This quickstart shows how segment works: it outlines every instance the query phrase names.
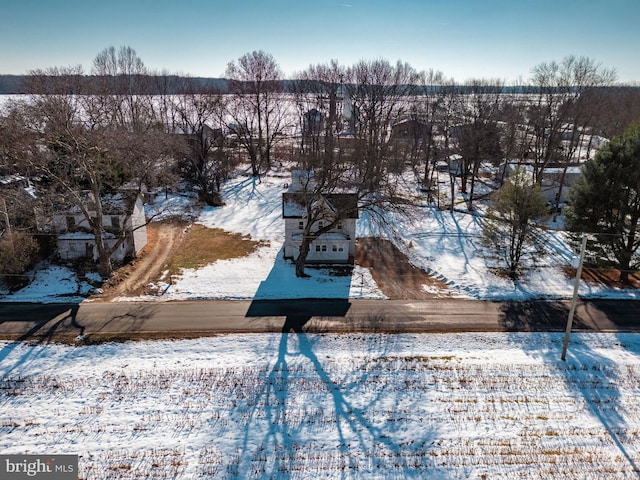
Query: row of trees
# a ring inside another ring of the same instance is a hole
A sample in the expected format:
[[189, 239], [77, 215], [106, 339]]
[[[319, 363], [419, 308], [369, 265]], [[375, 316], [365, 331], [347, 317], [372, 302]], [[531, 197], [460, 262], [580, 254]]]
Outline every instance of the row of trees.
[[[320, 195], [346, 189], [357, 192], [360, 207], [377, 213], [381, 209], [406, 208], [412, 200], [400, 194], [395, 181], [408, 164], [420, 176], [423, 189], [435, 189], [434, 172], [438, 162], [447, 164], [452, 175], [460, 175], [463, 192], [468, 193], [468, 208], [472, 210], [480, 163], [518, 159], [533, 165], [534, 183], [542, 183], [542, 169], [553, 163], [567, 166], [577, 158], [587, 156], [588, 137], [618, 135], [626, 125], [608, 114], [610, 104], [626, 109], [628, 118], [638, 118], [636, 90], [603, 88], [614, 81], [614, 73], [587, 58], [567, 57], [563, 61], [544, 63], [534, 67], [530, 85], [508, 88], [500, 80], [472, 80], [460, 85], [436, 72], [420, 72], [402, 61], [394, 64], [382, 59], [344, 66], [335, 61], [308, 67], [284, 87], [284, 76], [273, 56], [261, 51], [249, 53], [228, 64], [226, 92], [205, 88], [196, 79], [160, 74], [151, 75], [132, 48], [108, 48], [96, 55], [90, 78], [78, 67], [33, 71], [28, 81], [29, 97], [9, 106], [0, 119], [0, 174], [22, 173], [26, 178], [38, 178], [40, 209], [54, 211], [62, 204], [74, 204], [84, 214], [96, 239], [101, 274], [108, 275], [112, 268], [110, 258], [115, 246], [104, 245], [100, 203], [101, 193], [114, 192], [125, 183], [135, 190], [171, 185], [180, 178], [188, 181], [207, 204], [220, 205], [220, 186], [238, 160], [246, 160], [256, 178], [271, 167], [275, 159], [287, 156], [315, 172], [313, 186], [308, 192], [309, 224], [324, 213], [314, 208]], [[13, 222], [18, 229], [33, 229], [32, 216], [18, 214], [21, 198], [6, 198]], [[87, 210], [81, 193], [89, 190], [97, 200], [97, 215]], [[303, 237], [310, 243], [321, 232], [311, 232]], [[298, 273], [302, 275], [305, 257], [300, 255]], [[451, 181], [450, 208], [456, 195]], [[453, 158], [460, 166], [452, 168]]]
[[[570, 205], [566, 210], [566, 229], [573, 234], [573, 240], [577, 245], [579, 236], [586, 235], [588, 240], [589, 263], [598, 266], [616, 267], [620, 273], [620, 281], [628, 283], [630, 273], [638, 269], [640, 259], [637, 254], [640, 244], [640, 122], [635, 122], [621, 135], [611, 140], [596, 155], [585, 163], [580, 179], [570, 189]], [[537, 227], [546, 219], [548, 209], [539, 185], [523, 170], [517, 170], [495, 194], [484, 218], [483, 241], [506, 267], [509, 276], [515, 278], [520, 274], [522, 256], [527, 248], [538, 254], [543, 247]]]

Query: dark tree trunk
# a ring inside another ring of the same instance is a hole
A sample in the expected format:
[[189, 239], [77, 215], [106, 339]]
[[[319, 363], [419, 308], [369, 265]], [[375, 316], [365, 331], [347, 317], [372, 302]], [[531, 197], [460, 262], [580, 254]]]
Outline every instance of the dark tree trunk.
[[299, 254], [295, 261], [295, 271], [296, 277], [308, 277], [309, 275], [305, 273], [305, 269], [306, 261], [310, 248], [311, 239], [305, 234], [301, 243], [300, 247]]

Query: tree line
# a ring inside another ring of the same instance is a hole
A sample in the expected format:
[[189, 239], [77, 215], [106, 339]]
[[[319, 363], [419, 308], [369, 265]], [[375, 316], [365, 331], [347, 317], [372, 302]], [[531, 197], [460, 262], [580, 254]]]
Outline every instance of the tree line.
[[[458, 178], [469, 210], [473, 210], [481, 164], [504, 165], [497, 186], [505, 182], [509, 160], [530, 166], [534, 185], [541, 185], [544, 169], [552, 165], [564, 172], [574, 163], [590, 156], [597, 138], [615, 138], [640, 116], [640, 95], [637, 88], [612, 87], [616, 73], [585, 57], [572, 56], [534, 66], [529, 83], [511, 87], [496, 79], [473, 79], [460, 84], [436, 71], [419, 71], [403, 61], [392, 63], [384, 59], [362, 60], [349, 67], [334, 61], [310, 66], [287, 80], [274, 57], [264, 51], [254, 51], [228, 63], [223, 86], [188, 77], [150, 72], [131, 47], [109, 47], [98, 53], [88, 75], [79, 67], [55, 67], [31, 72], [24, 81], [25, 95], [6, 104], [0, 117], [0, 175], [19, 175], [23, 182], [37, 182], [38, 198], [27, 198], [3, 187], [0, 221], [15, 253], [17, 235], [38, 232], [38, 215], [34, 216], [34, 201], [42, 218], [71, 205], [83, 214], [95, 239], [100, 272], [107, 277], [113, 268], [111, 254], [124, 240], [124, 230], [117, 242], [105, 243], [101, 199], [106, 194], [118, 192], [125, 184], [131, 190], [166, 188], [185, 180], [206, 204], [222, 205], [221, 185], [240, 162], [248, 164], [252, 175], [258, 178], [284, 158], [315, 174], [306, 191], [307, 219], [318, 220], [325, 214], [318, 199], [330, 192], [351, 191], [357, 194], [359, 207], [384, 220], [380, 212], [394, 210], [411, 211], [416, 200], [400, 190], [400, 178], [407, 168], [414, 171], [421, 187], [440, 208], [455, 209], [455, 181], [450, 181], [450, 192], [440, 192], [436, 172], [443, 164], [451, 176]], [[302, 252], [308, 249], [309, 243], [343, 219], [335, 215], [320, 230], [306, 232]], [[296, 274], [304, 275], [305, 255], [296, 261]], [[90, 192], [94, 208], [87, 209], [86, 192]]]

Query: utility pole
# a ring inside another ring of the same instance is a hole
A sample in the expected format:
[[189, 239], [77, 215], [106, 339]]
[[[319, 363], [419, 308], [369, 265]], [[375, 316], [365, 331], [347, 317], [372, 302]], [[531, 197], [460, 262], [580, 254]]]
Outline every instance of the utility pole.
[[587, 242], [587, 236], [583, 232], [581, 248], [574, 286], [572, 301], [566, 327], [561, 358], [562, 361], [566, 361], [566, 355], [574, 316], [576, 307], [579, 285], [582, 272]]

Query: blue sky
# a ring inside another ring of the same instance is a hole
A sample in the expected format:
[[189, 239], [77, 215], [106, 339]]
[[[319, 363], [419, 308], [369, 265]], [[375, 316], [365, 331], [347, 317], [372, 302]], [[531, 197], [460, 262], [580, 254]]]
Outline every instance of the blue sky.
[[326, 62], [334, 58], [347, 65], [362, 59], [382, 58], [407, 61], [420, 70], [432, 68], [460, 81], [472, 78], [528, 79], [532, 68], [541, 62], [561, 59], [570, 54], [588, 56], [608, 68], [616, 68], [619, 82], [640, 81], [640, 0], [318, 0], [314, 2], [299, 0], [0, 0], [0, 73], [23, 74], [32, 69], [59, 66], [82, 65], [88, 73], [96, 55], [106, 47], [126, 45], [134, 48], [148, 68], [198, 76], [223, 76], [227, 63], [252, 50], [263, 50], [272, 54], [287, 76], [311, 64]]

